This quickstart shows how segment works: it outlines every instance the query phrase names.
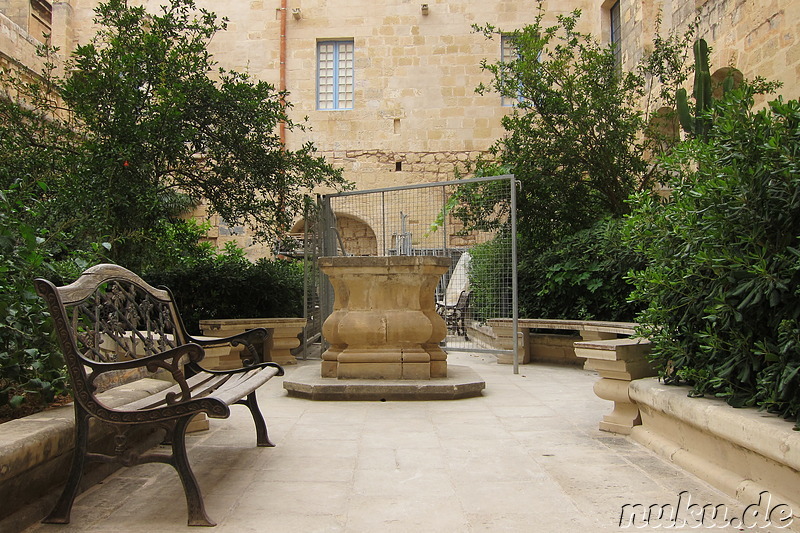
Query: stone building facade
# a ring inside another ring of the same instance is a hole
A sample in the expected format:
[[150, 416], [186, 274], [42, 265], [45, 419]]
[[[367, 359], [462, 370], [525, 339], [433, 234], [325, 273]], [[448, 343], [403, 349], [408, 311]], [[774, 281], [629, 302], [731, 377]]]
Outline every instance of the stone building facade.
[[[798, 98], [797, 84], [800, 74], [800, 2], [788, 0], [619, 0], [621, 25], [620, 38], [623, 68], [632, 69], [643, 55], [652, 50], [652, 37], [656, 30], [656, 17], [661, 14], [661, 33], [672, 29], [681, 34], [697, 19], [697, 36], [706, 39], [711, 49], [710, 62], [713, 70], [731, 67], [738, 69], [748, 80], [758, 76], [784, 83], [780, 93], [787, 99]], [[614, 1], [606, 1], [603, 8], [607, 19]], [[604, 31], [608, 33], [608, 26], [604, 26]]]
[[[490, 23], [507, 32], [532, 22], [536, 15], [534, 3], [528, 0], [399, 1], [388, 4], [371, 0], [197, 0], [197, 4], [229, 19], [228, 31], [216, 35], [209, 48], [222, 66], [249, 72], [253, 76], [289, 90], [295, 120], [308, 119], [309, 130], [287, 132], [286, 143], [290, 149], [312, 140], [321, 154], [341, 169], [358, 190], [453, 179], [455, 170], [486, 151], [503, 133], [500, 120], [510, 110], [496, 94], [478, 95], [473, 89], [490, 78], [480, 67], [481, 60], [494, 61], [502, 58], [501, 39], [488, 40], [472, 29], [472, 25]], [[796, 43], [800, 22], [800, 2], [789, 0], [545, 0], [545, 23], [554, 22], [556, 14], [582, 9], [581, 30], [599, 36], [602, 42], [618, 41], [622, 67], [630, 70], [650, 49], [658, 15], [662, 17], [661, 32], [675, 27], [679, 32], [699, 16], [698, 34], [711, 44], [713, 67], [736, 66], [747, 78], [759, 75], [784, 82], [783, 95], [795, 99], [800, 66], [800, 46]], [[90, 39], [94, 32], [92, 19], [97, 0], [0, 0], [0, 59], [14, 60], [37, 69], [33, 47], [41, 36], [36, 15], [44, 4], [51, 6], [51, 39], [65, 52]], [[232, 239], [245, 246], [252, 257], [268, 254], [268, 248], [253, 245], [245, 228], [231, 228], [216, 219], [212, 236], [220, 244]], [[341, 212], [353, 227], [365, 225], [355, 213]], [[164, 0], [140, 0], [155, 10]]]

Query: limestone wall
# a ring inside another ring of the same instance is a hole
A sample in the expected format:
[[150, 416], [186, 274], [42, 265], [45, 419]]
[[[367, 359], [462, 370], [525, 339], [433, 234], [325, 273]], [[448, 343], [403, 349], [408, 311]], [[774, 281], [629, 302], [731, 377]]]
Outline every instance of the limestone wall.
[[21, 66], [25, 69], [35, 72], [39, 72], [42, 66], [42, 62], [36, 55], [36, 47], [38, 42], [29, 35], [26, 28], [21, 26], [0, 11], [0, 67]]
[[[382, 3], [371, 0], [287, 0], [286, 81], [293, 107], [292, 116], [298, 121], [308, 116], [309, 132], [288, 132], [287, 145], [296, 149], [304, 142], [313, 141], [320, 153], [345, 171], [345, 177], [354, 182], [359, 190], [454, 179], [454, 168], [486, 151], [491, 143], [502, 136], [501, 119], [511, 108], [502, 106], [499, 95], [478, 96], [473, 90], [482, 82], [487, 83], [491, 78], [480, 70], [481, 59], [492, 61], [500, 58], [500, 39], [488, 40], [472, 30], [472, 24], [492, 23], [504, 30], [514, 30], [534, 21], [533, 2], [522, 0], [479, 1], [428, 1], [428, 15], [422, 14], [421, 2]], [[278, 85], [280, 61], [280, 0], [201, 0], [197, 3], [229, 18], [228, 31], [217, 34], [210, 47], [221, 66], [247, 71], [255, 77]], [[317, 41], [333, 39], [353, 39], [354, 47], [355, 109], [339, 111], [318, 111], [316, 103]], [[599, 32], [599, 9], [592, 0], [549, 1], [547, 19], [552, 24], [556, 15], [580, 7], [584, 10], [583, 31]], [[91, 9], [96, 0], [72, 0], [75, 42], [86, 42], [92, 34]], [[149, 0], [149, 6], [155, 10], [162, 0]], [[247, 235], [233, 236], [247, 246]], [[299, 10], [298, 19], [291, 15], [293, 10]]]
[[711, 59], [712, 71], [729, 66], [735, 66], [749, 79], [759, 76], [783, 82], [784, 87], [778, 92], [788, 98], [798, 98], [797, 80], [800, 75], [800, 47], [797, 40], [800, 29], [800, 3], [794, 0], [621, 0], [623, 66], [628, 69], [633, 68], [642, 55], [652, 49], [652, 36], [655, 30], [655, 17], [661, 9], [663, 21], [662, 32], [674, 27], [681, 34], [699, 16], [698, 37], [705, 38], [712, 50]]

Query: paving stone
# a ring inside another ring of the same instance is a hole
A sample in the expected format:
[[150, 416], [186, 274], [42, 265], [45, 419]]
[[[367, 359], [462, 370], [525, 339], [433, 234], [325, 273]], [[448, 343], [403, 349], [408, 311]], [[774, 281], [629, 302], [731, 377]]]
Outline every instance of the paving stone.
[[[189, 455], [203, 491], [209, 516], [218, 523], [216, 532], [446, 533], [549, 532], [617, 532], [622, 508], [625, 504], [662, 505], [676, 503], [680, 491], [687, 491], [697, 503], [725, 504], [734, 512], [742, 508], [729, 497], [670, 464], [628, 438], [600, 432], [596, 425], [610, 405], [594, 395], [592, 388], [597, 376], [580, 368], [540, 365], [521, 366], [521, 376], [481, 355], [450, 354], [450, 360], [470, 367], [487, 382], [483, 396], [453, 401], [325, 402], [291, 397], [273, 382], [258, 392], [275, 448], [255, 448], [250, 414], [244, 409], [235, 409], [230, 420], [210, 420], [210, 430], [188, 437]], [[125, 533], [186, 531], [186, 507], [182, 489], [175, 471], [162, 464], [121, 470], [77, 499], [70, 526], [34, 525], [25, 533]], [[300, 361], [299, 368], [320, 364], [313, 361]]]

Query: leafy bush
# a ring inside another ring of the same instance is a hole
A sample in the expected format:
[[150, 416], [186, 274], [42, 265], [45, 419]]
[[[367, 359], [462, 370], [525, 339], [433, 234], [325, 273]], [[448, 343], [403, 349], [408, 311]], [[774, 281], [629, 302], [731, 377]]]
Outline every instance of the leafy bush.
[[156, 13], [123, 0], [106, 0], [95, 7], [97, 33], [85, 44], [79, 45], [57, 69], [56, 49], [43, 44], [38, 50], [45, 67], [40, 74], [0, 68], [0, 183], [9, 175], [46, 184], [50, 219], [57, 225], [66, 225], [82, 245], [102, 238], [114, 244], [110, 252], [114, 261], [140, 272], [146, 265], [152, 243], [160, 238], [158, 231], [202, 201], [230, 224], [245, 225], [262, 241], [280, 234], [302, 210], [307, 191], [317, 186], [340, 188], [346, 185], [341, 173], [316, 154], [313, 144], [305, 143], [296, 150], [286, 150], [278, 133], [280, 123], [290, 130], [304, 128], [290, 119], [288, 95], [268, 83], [251, 78], [248, 74], [219, 68], [207, 48], [212, 38], [226, 29], [227, 21], [196, 5], [195, 0], [169, 0]]
[[39, 219], [39, 211], [45, 208], [35, 198], [35, 194], [27, 190], [19, 182], [0, 190], [0, 418], [15, 417], [27, 411], [40, 409], [57, 396], [66, 393], [66, 376], [62, 358], [43, 302], [35, 293], [33, 281], [36, 276], [44, 276], [57, 281], [71, 281], [83, 267], [96, 259], [99, 246], [87, 252], [60, 250], [58, 243], [67, 239], [58, 232], [36, 229], [30, 222]]
[[144, 275], [145, 280], [156, 286], [165, 285], [173, 291], [179, 309], [189, 331], [199, 335], [199, 321], [205, 319], [246, 318], [299, 317], [303, 315], [303, 272], [301, 264], [280, 260], [262, 259], [252, 264], [239, 254], [230, 254], [185, 265], [172, 270], [152, 271]]
[[636, 299], [648, 306], [639, 317], [644, 333], [653, 340], [652, 355], [667, 382], [689, 382], [697, 394], [712, 393], [737, 406], [759, 406], [793, 419], [800, 413], [800, 192], [800, 102], [776, 100], [759, 112], [752, 111], [754, 87], [746, 84], [715, 105], [713, 126], [705, 143], [697, 139], [685, 142], [663, 164], [673, 177], [671, 199], [667, 202], [643, 193], [635, 199], [635, 209], [627, 224], [628, 242], [648, 257], [649, 266], [633, 275]]
[[642, 306], [628, 301], [633, 287], [624, 279], [631, 269], [640, 269], [644, 267], [644, 257], [622, 242], [622, 219], [612, 219], [598, 222], [590, 228], [563, 239], [550, 248], [538, 253], [529, 251], [519, 262], [519, 286], [520, 316], [550, 318], [620, 321], [631, 321]]
[[510, 257], [511, 240], [508, 229], [500, 231], [496, 237], [489, 241], [473, 246], [469, 251], [471, 258], [469, 265], [469, 286], [471, 290], [470, 308], [475, 318], [481, 322], [492, 318], [507, 317], [512, 316], [512, 273], [511, 266], [504, 258]]

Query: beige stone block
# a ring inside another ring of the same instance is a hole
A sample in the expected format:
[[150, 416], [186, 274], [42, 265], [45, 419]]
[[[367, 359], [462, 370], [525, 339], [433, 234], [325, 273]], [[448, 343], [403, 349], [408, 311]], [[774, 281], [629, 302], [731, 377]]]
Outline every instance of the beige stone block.
[[611, 361], [638, 361], [646, 358], [649, 353], [650, 345], [649, 341], [641, 339], [622, 338], [624, 339], [607, 339], [596, 341], [588, 341], [576, 342], [574, 345], [575, 352], [578, 357], [597, 359], [603, 359]]
[[367, 362], [388, 363], [403, 362], [403, 352], [398, 348], [389, 348], [373, 347], [359, 348], [348, 346], [338, 355], [337, 359], [339, 362], [356, 363]]
[[403, 364], [400, 362], [393, 363], [383, 362], [362, 362], [358, 363], [344, 362], [339, 362], [337, 369], [337, 379], [391, 379], [398, 380], [403, 379]]
[[416, 349], [404, 349], [402, 353], [402, 359], [403, 363], [423, 363], [427, 364], [431, 361], [431, 356], [428, 352], [421, 348]]
[[335, 378], [337, 375], [338, 364], [334, 359], [333, 361], [323, 360], [321, 364], [321, 376], [328, 378]]
[[209, 420], [205, 413], [199, 413], [191, 420], [186, 429], [187, 433], [192, 433], [209, 430], [209, 424]]
[[[495, 346], [508, 353], [498, 354], [497, 359], [498, 364], [513, 364], [513, 329], [511, 323], [500, 322], [498, 323], [492, 323], [491, 327], [496, 339]], [[529, 340], [525, 338], [526, 336], [521, 331], [517, 333], [517, 354], [519, 364], [525, 364], [530, 362]]]
[[421, 380], [427, 380], [431, 378], [431, 366], [429, 362], [421, 363], [408, 363], [404, 362], [402, 366], [402, 379]]
[[793, 509], [797, 520], [800, 506], [796, 489], [800, 482], [800, 434], [791, 430], [791, 424], [779, 417], [748, 408], [734, 409], [718, 399], [687, 397], [688, 387], [665, 386], [654, 379], [636, 380], [630, 386], [630, 395], [640, 407], [643, 424], [634, 428], [631, 435], [635, 440], [716, 487], [748, 504], [758, 503], [762, 491], [767, 491], [774, 505], [784, 503]]
[[575, 342], [575, 351], [577, 356], [587, 358], [587, 367], [597, 371], [601, 378], [595, 385], [594, 391], [598, 397], [614, 402], [614, 407], [612, 412], [604, 416], [599, 426], [601, 430], [629, 435], [631, 428], [641, 423], [639, 409], [629, 396], [628, 389], [632, 379], [654, 374], [647, 358], [649, 351], [649, 341], [636, 338], [624, 338], [593, 341]]
[[432, 360], [430, 363], [430, 378], [444, 378], [448, 377], [448, 371], [447, 362], [444, 360]]

